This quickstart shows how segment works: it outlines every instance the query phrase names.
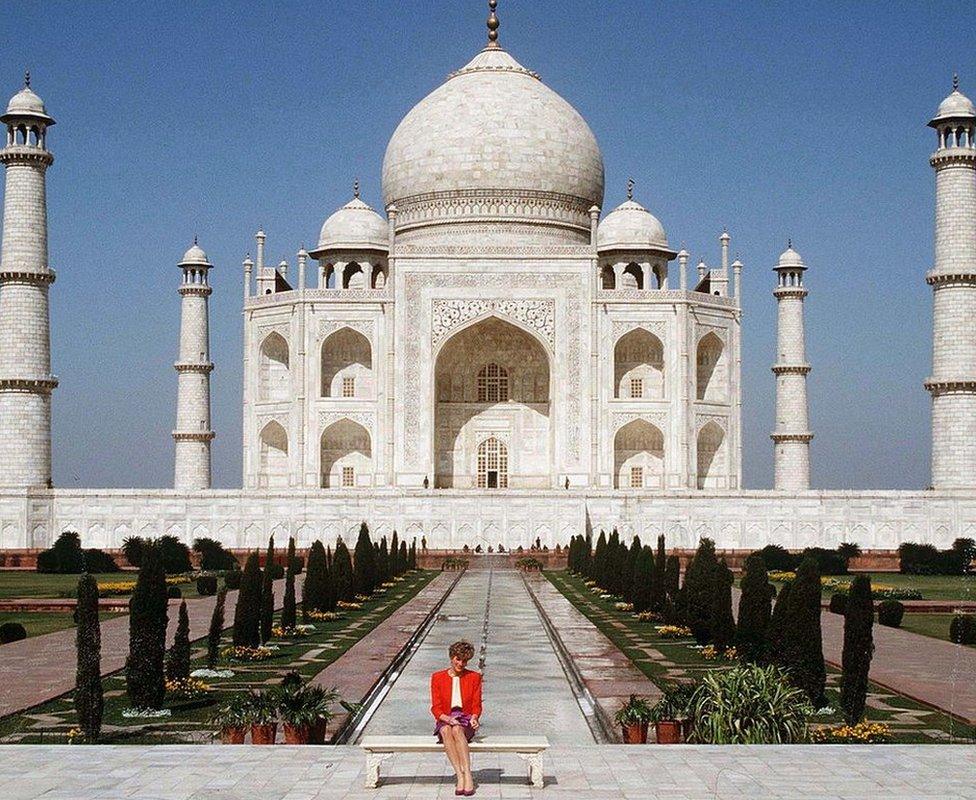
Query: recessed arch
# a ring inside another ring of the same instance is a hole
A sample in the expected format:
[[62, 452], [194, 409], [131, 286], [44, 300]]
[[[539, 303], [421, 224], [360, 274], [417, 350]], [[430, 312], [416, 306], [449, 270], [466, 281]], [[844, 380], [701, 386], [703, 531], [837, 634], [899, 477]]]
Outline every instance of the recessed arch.
[[343, 327], [326, 337], [321, 346], [321, 397], [372, 397], [375, 392], [370, 341], [365, 335], [348, 327]]
[[663, 399], [665, 394], [664, 350], [662, 340], [645, 328], [635, 328], [620, 337], [614, 348], [614, 397], [620, 399]]
[[696, 350], [696, 396], [698, 400], [709, 402], [722, 402], [726, 400], [728, 391], [728, 382], [725, 347], [719, 336], [713, 332], [708, 332], [699, 340]]
[[698, 489], [726, 488], [726, 438], [724, 430], [714, 421], [709, 421], [699, 430], [696, 443], [697, 459], [697, 485]]
[[288, 486], [289, 470], [288, 452], [289, 448], [287, 431], [279, 422], [272, 420], [267, 423], [261, 431], [259, 437], [259, 451], [260, 455], [259, 474], [259, 485], [264, 487], [279, 488]]
[[624, 268], [621, 275], [621, 286], [618, 288], [627, 289], [644, 289], [644, 281], [643, 270], [640, 264], [633, 262], [629, 262]]
[[495, 437], [491, 436], [479, 443], [477, 451], [477, 487], [481, 489], [501, 489], [508, 488], [508, 450], [505, 444]]
[[614, 438], [614, 486], [619, 489], [632, 488], [664, 488], [664, 435], [658, 427], [643, 419], [635, 419], [622, 426], [617, 432]]
[[508, 451], [507, 486], [522, 488], [549, 488], [551, 484], [551, 433], [550, 428], [551, 364], [548, 350], [536, 333], [498, 315], [491, 314], [473, 320], [453, 333], [441, 346], [436, 355], [434, 373], [434, 486], [440, 488], [475, 488], [478, 484], [478, 446], [490, 436], [520, 442], [517, 451]]
[[283, 336], [277, 332], [272, 332], [262, 341], [259, 351], [259, 398], [263, 401], [285, 401], [290, 399], [289, 345]]
[[343, 274], [343, 288], [365, 288], [366, 284], [366, 273], [364, 267], [357, 262], [350, 262], [346, 264]]
[[343, 418], [329, 425], [322, 433], [320, 441], [320, 465], [321, 487], [326, 488], [353, 488], [362, 484], [364, 476], [370, 476], [372, 469], [371, 436], [364, 426], [347, 418]]

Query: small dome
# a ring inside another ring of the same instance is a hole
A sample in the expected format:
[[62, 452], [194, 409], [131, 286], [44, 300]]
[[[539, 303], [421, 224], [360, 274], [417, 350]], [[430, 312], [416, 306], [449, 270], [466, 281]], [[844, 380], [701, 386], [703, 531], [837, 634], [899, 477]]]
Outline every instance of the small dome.
[[976, 117], [976, 109], [970, 99], [963, 94], [956, 88], [952, 93], [941, 102], [934, 119], [963, 118], [971, 118]]
[[388, 250], [389, 242], [389, 226], [386, 220], [357, 196], [326, 219], [320, 231], [317, 253], [326, 250]]
[[209, 261], [207, 255], [203, 249], [201, 249], [195, 240], [193, 245], [186, 251], [180, 263], [183, 264], [204, 264], [209, 265]]
[[5, 113], [0, 120], [5, 121], [11, 117], [30, 117], [41, 118], [49, 125], [54, 124], [54, 120], [48, 116], [43, 100], [29, 87], [29, 76], [25, 76], [25, 86], [10, 99]]
[[791, 244], [779, 257], [778, 267], [796, 267], [805, 268], [801, 257], [799, 253], [793, 249]]
[[628, 200], [615, 209], [600, 222], [597, 233], [597, 251], [618, 250], [669, 249], [666, 233], [660, 221], [636, 201]]

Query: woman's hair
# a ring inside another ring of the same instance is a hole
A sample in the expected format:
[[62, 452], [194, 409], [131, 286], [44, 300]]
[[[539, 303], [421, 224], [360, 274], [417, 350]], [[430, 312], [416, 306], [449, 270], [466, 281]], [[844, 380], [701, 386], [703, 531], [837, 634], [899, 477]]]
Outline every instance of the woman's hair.
[[474, 654], [474, 648], [472, 644], [464, 640], [460, 640], [452, 644], [449, 649], [449, 656], [452, 658], [456, 657], [465, 660], [470, 660]]

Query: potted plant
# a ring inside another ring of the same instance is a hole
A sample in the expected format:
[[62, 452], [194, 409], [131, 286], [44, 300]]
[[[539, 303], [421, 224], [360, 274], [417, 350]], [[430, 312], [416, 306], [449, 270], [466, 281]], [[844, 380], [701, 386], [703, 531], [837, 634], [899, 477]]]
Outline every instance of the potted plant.
[[660, 699], [651, 710], [651, 718], [655, 724], [656, 741], [660, 744], [671, 744], [682, 743], [690, 732], [692, 722], [690, 708], [695, 692], [695, 687], [689, 684], [675, 684], [665, 689]]
[[220, 727], [220, 734], [221, 742], [225, 744], [243, 744], [250, 722], [250, 699], [246, 694], [240, 693], [233, 695], [227, 703], [219, 707], [211, 717], [211, 722]]
[[648, 725], [651, 719], [651, 706], [645, 698], [631, 694], [627, 702], [623, 703], [615, 715], [615, 720], [622, 728], [622, 736], [624, 744], [645, 744], [647, 740]]
[[278, 692], [277, 708], [283, 724], [285, 744], [294, 744], [324, 743], [325, 731], [329, 720], [332, 716], [330, 706], [337, 696], [335, 690], [327, 690], [322, 687], [304, 684], [300, 675], [296, 671], [286, 675]]
[[313, 710], [314, 716], [310, 732], [309, 744], [324, 744], [328, 724], [334, 715], [331, 709], [332, 704], [339, 698], [336, 689], [327, 689], [317, 686], [313, 686], [308, 688], [313, 695]]
[[257, 692], [251, 691], [249, 698], [249, 718], [251, 726], [251, 736], [252, 744], [259, 745], [274, 744], [276, 735], [278, 710], [276, 698], [269, 692]]

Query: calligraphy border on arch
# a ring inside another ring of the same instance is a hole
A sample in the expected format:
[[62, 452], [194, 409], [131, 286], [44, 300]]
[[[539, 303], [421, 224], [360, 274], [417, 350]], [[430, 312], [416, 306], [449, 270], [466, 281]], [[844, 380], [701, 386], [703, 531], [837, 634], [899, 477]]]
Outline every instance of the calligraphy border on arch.
[[551, 351], [555, 352], [555, 301], [551, 299], [520, 299], [514, 300], [491, 298], [487, 299], [469, 300], [457, 298], [434, 298], [431, 304], [431, 327], [432, 347], [435, 348], [456, 328], [468, 321], [487, 313], [497, 312], [523, 323], [541, 335], [548, 343]]
[[[403, 405], [405, 442], [404, 449], [406, 461], [414, 464], [420, 456], [423, 426], [421, 416], [432, 410], [423, 408], [420, 402], [422, 381], [421, 370], [426, 361], [421, 357], [421, 346], [431, 347], [432, 330], [423, 330], [422, 325], [428, 310], [422, 300], [423, 290], [428, 289], [487, 288], [506, 291], [513, 288], [546, 289], [569, 289], [564, 305], [565, 311], [564, 319], [569, 386], [565, 395], [566, 419], [565, 429], [571, 432], [581, 430], [582, 421], [581, 376], [586, 370], [585, 356], [580, 339], [580, 327], [582, 323], [584, 292], [578, 291], [580, 280], [577, 274], [521, 274], [503, 273], [477, 274], [425, 273], [404, 274], [404, 297], [405, 301], [404, 384], [403, 396], [414, 400]], [[569, 435], [568, 448], [573, 463], [579, 464], [581, 449], [579, 436]], [[558, 357], [554, 344], [554, 358]]]

